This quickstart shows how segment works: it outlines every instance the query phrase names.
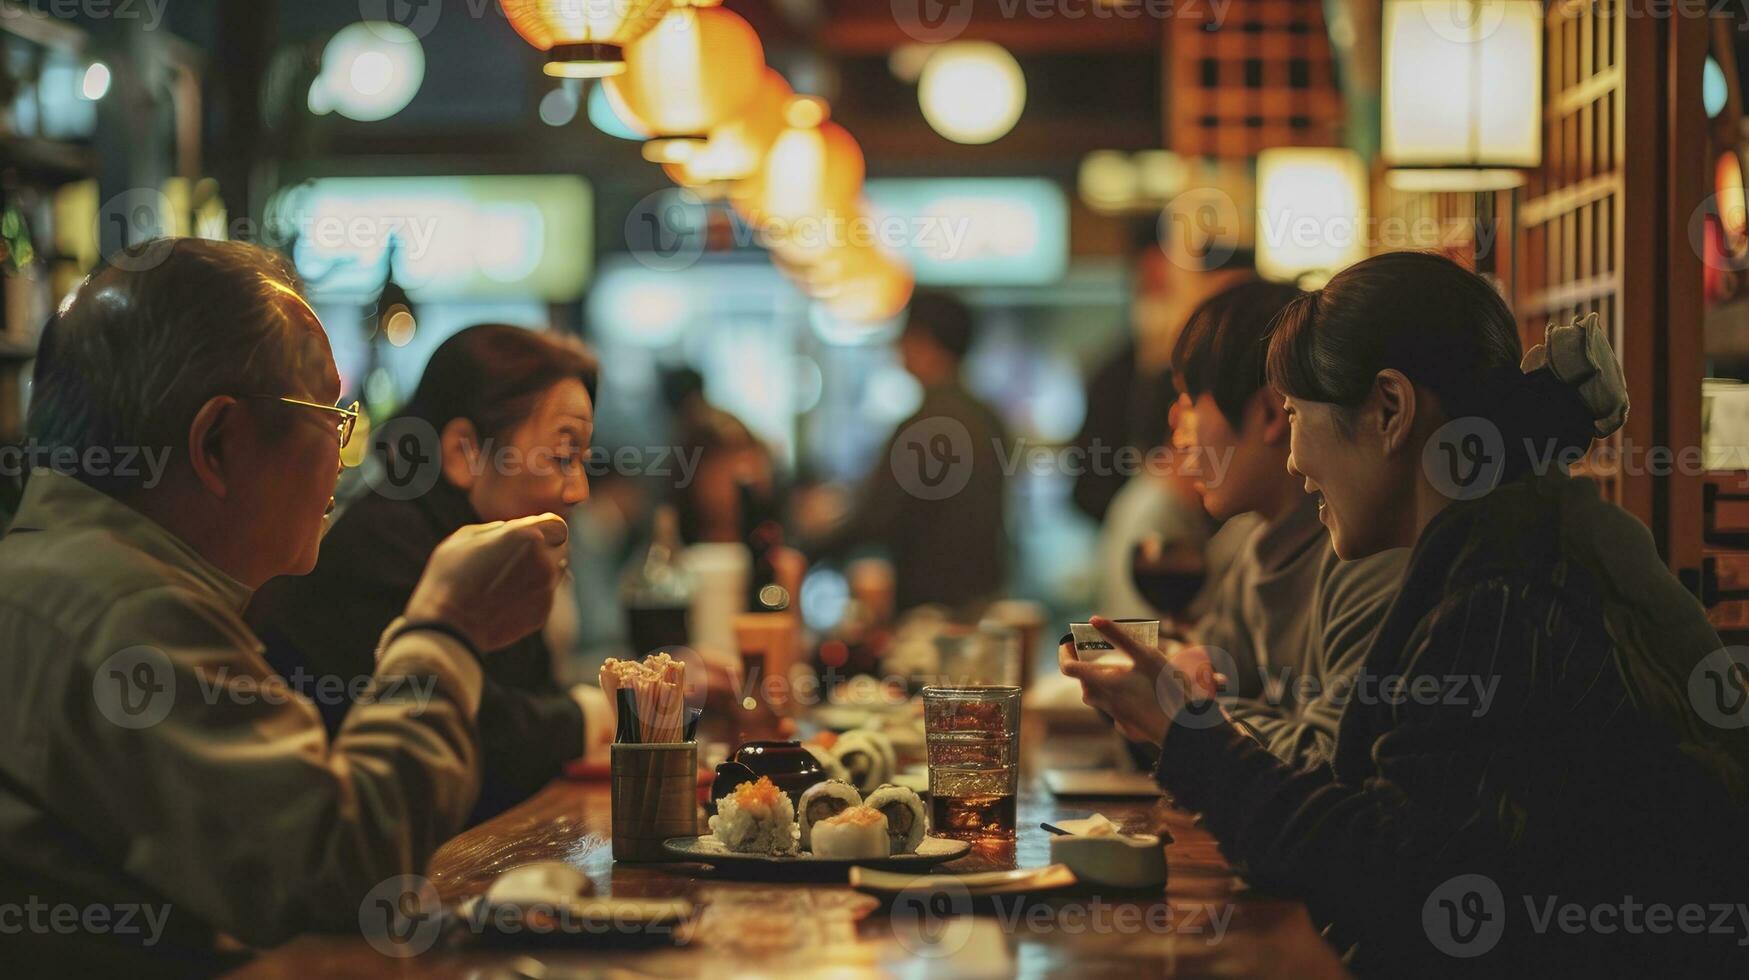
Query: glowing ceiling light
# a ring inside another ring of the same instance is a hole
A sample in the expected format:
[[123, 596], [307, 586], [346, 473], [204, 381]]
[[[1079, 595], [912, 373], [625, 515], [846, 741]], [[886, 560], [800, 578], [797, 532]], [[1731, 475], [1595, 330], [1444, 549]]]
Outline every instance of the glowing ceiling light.
[[654, 27], [669, 10], [670, 0], [500, 0], [500, 4], [513, 28], [530, 44], [547, 55], [544, 73], [561, 77], [602, 77], [625, 71], [624, 47]]
[[835, 316], [843, 320], [865, 323], [881, 322], [895, 317], [905, 309], [913, 293], [915, 284], [912, 272], [902, 261], [876, 247], [859, 248], [851, 247], [840, 250], [833, 280], [822, 292], [828, 307]]
[[762, 164], [735, 199], [736, 208], [750, 223], [781, 235], [784, 229], [798, 224], [841, 220], [856, 213], [865, 175], [865, 160], [859, 144], [844, 128], [829, 120], [829, 106], [821, 99], [803, 96], [792, 99], [785, 109], [786, 126], [773, 143]]
[[321, 73], [309, 95], [310, 110], [323, 115], [329, 108], [355, 121], [372, 122], [390, 118], [410, 104], [422, 85], [426, 68], [425, 54], [418, 38], [412, 31], [396, 23], [354, 23], [337, 32], [323, 51]]
[[1018, 63], [1002, 46], [987, 42], [956, 42], [941, 46], [924, 65], [919, 82], [919, 101], [925, 118], [939, 134], [952, 141], [968, 144], [986, 144], [1006, 135], [1018, 121], [1024, 109], [1026, 94], [1025, 77]]
[[105, 62], [97, 61], [88, 66], [81, 82], [81, 96], [88, 101], [100, 101], [109, 92], [112, 82], [112, 72]]
[[1326, 278], [1367, 255], [1366, 214], [1367, 184], [1365, 167], [1356, 153], [1342, 148], [1287, 148], [1266, 150], [1258, 155], [1256, 261], [1257, 271], [1265, 277], [1288, 282], [1310, 275]]
[[759, 91], [765, 72], [763, 47], [754, 29], [740, 16], [719, 7], [682, 7], [671, 10], [655, 28], [626, 47], [624, 73], [608, 79], [605, 84], [653, 135], [645, 147], [645, 157], [657, 162], [677, 163], [706, 140], [714, 128], [730, 120], [748, 106]]
[[712, 130], [707, 141], [682, 164], [677, 166], [677, 181], [687, 186], [700, 187], [716, 183], [742, 180], [755, 173], [769, 150], [786, 126], [785, 108], [794, 96], [791, 88], [781, 75], [767, 67], [758, 91], [744, 110], [736, 117]]
[[[1431, 170], [1410, 182], [1427, 189], [1482, 190], [1522, 184], [1521, 170], [1541, 164], [1543, 5], [1535, 0], [1386, 0], [1383, 15], [1383, 71], [1382, 156], [1391, 167]], [[1407, 187], [1393, 174], [1392, 186]]]
[[1077, 182], [1078, 191], [1082, 199], [1092, 210], [1103, 213], [1117, 212], [1132, 206], [1138, 201], [1140, 182], [1139, 169], [1124, 152], [1113, 150], [1100, 150], [1086, 154], [1079, 167]]
[[1710, 56], [1704, 61], [1703, 76], [1703, 101], [1706, 113], [1709, 118], [1715, 118], [1724, 108], [1728, 99], [1728, 84], [1727, 79], [1721, 67], [1715, 59]]

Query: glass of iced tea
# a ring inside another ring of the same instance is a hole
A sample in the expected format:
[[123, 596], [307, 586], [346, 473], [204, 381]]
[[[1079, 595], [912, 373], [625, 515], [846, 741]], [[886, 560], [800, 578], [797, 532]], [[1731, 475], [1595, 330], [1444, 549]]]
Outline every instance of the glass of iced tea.
[[923, 689], [929, 780], [931, 797], [929, 827], [933, 835], [972, 841], [1013, 841], [1016, 834], [1016, 797], [1018, 785], [1021, 688], [1012, 686], [937, 686]]

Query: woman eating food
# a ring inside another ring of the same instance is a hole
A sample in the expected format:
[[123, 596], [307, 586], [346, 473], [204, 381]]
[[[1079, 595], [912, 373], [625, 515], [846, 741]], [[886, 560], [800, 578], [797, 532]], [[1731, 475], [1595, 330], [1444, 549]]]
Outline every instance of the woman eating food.
[[1627, 406], [1620, 370], [1596, 319], [1553, 328], [1521, 363], [1516, 319], [1486, 280], [1437, 255], [1393, 252], [1354, 265], [1283, 310], [1269, 344], [1268, 374], [1291, 420], [1289, 468], [1315, 496], [1336, 553], [1346, 561], [1412, 546], [1403, 587], [1380, 628], [1341, 716], [1330, 762], [1298, 770], [1276, 759], [1223, 716], [1207, 661], [1171, 667], [1104, 620], [1097, 623], [1134, 665], [1062, 663], [1092, 705], [1111, 714], [1125, 735], [1162, 745], [1156, 777], [1183, 807], [1198, 811], [1252, 884], [1303, 899], [1357, 972], [1374, 975], [1645, 973], [1680, 961], [1685, 972], [1711, 975], [1742, 957], [1745, 928], [1713, 929], [1744, 889], [1743, 798], [1749, 769], [1749, 733], [1713, 724], [1690, 684], [1710, 671], [1736, 676], [1701, 607], [1666, 569], [1648, 530], [1566, 467], [1624, 422]]
[[[267, 660], [292, 686], [314, 699], [331, 733], [339, 728], [372, 667], [377, 638], [398, 613], [436, 545], [458, 527], [546, 512], [567, 513], [588, 496], [586, 460], [593, 428], [596, 360], [578, 343], [513, 325], [487, 324], [467, 328], [446, 339], [434, 352], [411, 401], [383, 432], [426, 432], [437, 445], [414, 450], [406, 437], [373, 439], [388, 473], [412, 474], [411, 480], [377, 486], [347, 505], [324, 540], [316, 570], [306, 576], [275, 579], [257, 593], [246, 614], [267, 648]], [[604, 756], [613, 734], [612, 714], [605, 697], [591, 684], [561, 689], [545, 639], [537, 632], [485, 658], [485, 685], [479, 712], [483, 775], [475, 822], [520, 802], [560, 774], [562, 766], [593, 747]], [[430, 459], [389, 459], [388, 455], [430, 453]]]

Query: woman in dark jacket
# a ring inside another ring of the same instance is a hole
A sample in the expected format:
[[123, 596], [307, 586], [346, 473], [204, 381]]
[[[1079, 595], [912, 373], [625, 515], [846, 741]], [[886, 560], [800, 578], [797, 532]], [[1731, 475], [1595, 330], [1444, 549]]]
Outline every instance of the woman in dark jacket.
[[[267, 648], [267, 659], [292, 686], [316, 702], [332, 735], [371, 674], [378, 639], [403, 607], [436, 544], [462, 526], [548, 512], [566, 514], [588, 496], [585, 461], [593, 431], [594, 360], [581, 345], [520, 327], [492, 324], [463, 329], [436, 349], [406, 409], [377, 432], [367, 490], [343, 510], [323, 542], [317, 568], [308, 576], [276, 579], [257, 593], [246, 615]], [[476, 822], [523, 800], [558, 775], [566, 762], [584, 755], [587, 743], [611, 738], [606, 700], [592, 686], [563, 691], [554, 680], [551, 656], [539, 633], [512, 646], [483, 656], [486, 680], [478, 717], [483, 776]]]
[[[1338, 555], [1351, 560], [1391, 547], [1414, 546], [1405, 582], [1346, 701], [1332, 763], [1296, 772], [1234, 728], [1213, 699], [1215, 678], [1204, 664], [1177, 675], [1105, 624], [1136, 665], [1062, 665], [1127, 734], [1163, 745], [1157, 777], [1181, 805], [1198, 811], [1254, 884], [1302, 897], [1358, 971], [1379, 976], [1617, 974], [1669, 970], [1694, 975], [1738, 974], [1749, 934], [1742, 817], [1747, 761], [1742, 669], [1659, 558], [1647, 529], [1563, 468], [1626, 417], [1620, 371], [1595, 320], [1552, 329], [1521, 367], [1515, 320], [1487, 282], [1439, 257], [1397, 252], [1359, 263], [1284, 310], [1270, 345], [1269, 375], [1292, 417], [1290, 468], [1317, 494]], [[1711, 677], [1731, 697], [1701, 697]]]

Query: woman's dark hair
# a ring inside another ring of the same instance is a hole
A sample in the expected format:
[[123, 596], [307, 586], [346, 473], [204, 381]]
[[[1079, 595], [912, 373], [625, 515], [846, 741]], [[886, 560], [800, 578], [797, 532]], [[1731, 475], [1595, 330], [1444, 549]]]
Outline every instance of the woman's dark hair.
[[411, 400], [398, 417], [420, 419], [439, 432], [454, 418], [468, 419], [482, 439], [504, 436], [530, 417], [540, 397], [558, 381], [574, 378], [582, 382], [592, 401], [596, 392], [599, 368], [594, 357], [580, 341], [565, 336], [504, 324], [483, 324], [465, 328], [444, 341], [432, 355]]
[[1246, 402], [1267, 383], [1265, 364], [1269, 334], [1280, 311], [1303, 293], [1293, 285], [1254, 280], [1232, 286], [1207, 299], [1193, 312], [1177, 340], [1172, 355], [1172, 368], [1186, 394], [1193, 399], [1210, 393], [1218, 408], [1235, 428], [1242, 424]]
[[[1338, 273], [1323, 289], [1306, 294], [1283, 309], [1269, 346], [1266, 374], [1271, 384], [1290, 397], [1348, 407], [1361, 405], [1381, 370], [1397, 369], [1412, 382], [1433, 392], [1448, 418], [1480, 417], [1498, 426], [1508, 448], [1524, 445], [1536, 453], [1553, 441], [1558, 451], [1588, 447], [1593, 437], [1593, 418], [1574, 388], [1544, 370], [1526, 374], [1520, 370], [1521, 349], [1516, 318], [1489, 282], [1450, 260], [1432, 253], [1396, 252], [1370, 257]], [[1522, 460], [1513, 452], [1509, 470]]]

